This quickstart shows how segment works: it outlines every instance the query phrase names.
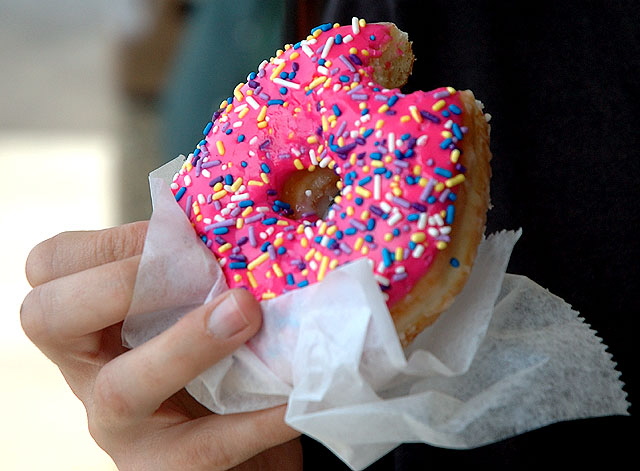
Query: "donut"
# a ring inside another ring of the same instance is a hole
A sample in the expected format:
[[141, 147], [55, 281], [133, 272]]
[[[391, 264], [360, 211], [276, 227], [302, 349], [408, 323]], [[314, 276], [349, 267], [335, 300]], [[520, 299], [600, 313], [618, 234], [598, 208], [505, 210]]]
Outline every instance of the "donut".
[[203, 137], [172, 180], [171, 189], [202, 241], [214, 252], [231, 288], [244, 287], [262, 301], [322, 280], [329, 272], [346, 263], [366, 256], [386, 301], [403, 345], [407, 344], [449, 306], [466, 281], [483, 234], [489, 199], [490, 161], [488, 120], [471, 92], [445, 87], [428, 92], [401, 93], [400, 88], [409, 76], [414, 59], [407, 36], [391, 23], [370, 23], [354, 17], [351, 25], [324, 24], [314, 28], [306, 39], [277, 51], [237, 86], [204, 127]]

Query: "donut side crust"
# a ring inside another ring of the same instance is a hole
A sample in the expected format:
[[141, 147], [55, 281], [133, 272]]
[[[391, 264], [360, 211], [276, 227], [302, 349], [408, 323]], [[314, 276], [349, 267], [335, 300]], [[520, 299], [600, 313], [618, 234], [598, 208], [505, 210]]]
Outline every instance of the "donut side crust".
[[[483, 238], [490, 201], [491, 153], [489, 147], [489, 126], [478, 102], [471, 91], [460, 91], [464, 109], [464, 124], [470, 129], [463, 140], [461, 162], [467, 169], [462, 187], [459, 191], [456, 203], [456, 217], [452, 226], [451, 241], [446, 248], [438, 253], [426, 275], [417, 282], [407, 296], [391, 307], [390, 311], [402, 344], [406, 346], [421, 332], [435, 321], [452, 303], [457, 294], [461, 291], [470, 273], [480, 243]], [[452, 257], [459, 261], [459, 266], [454, 268], [451, 264]]]

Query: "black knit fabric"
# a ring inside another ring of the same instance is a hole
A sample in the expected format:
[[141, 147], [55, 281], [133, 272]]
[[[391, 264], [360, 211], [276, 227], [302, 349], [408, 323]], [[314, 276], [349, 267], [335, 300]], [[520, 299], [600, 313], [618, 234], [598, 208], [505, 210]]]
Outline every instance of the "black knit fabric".
[[[569, 302], [600, 335], [619, 366], [629, 399], [633, 404], [636, 382], [633, 349], [635, 333], [630, 324], [640, 311], [638, 299], [640, 248], [636, 231], [640, 224], [638, 205], [640, 169], [640, 127], [637, 122], [640, 109], [640, 1], [561, 1], [513, 2], [479, 1], [336, 1], [327, 1], [321, 20], [349, 24], [354, 15], [370, 21], [392, 21], [409, 34], [417, 60], [406, 91], [447, 86], [472, 89], [492, 116], [492, 208], [488, 217], [488, 232], [523, 227], [523, 235], [515, 250], [508, 272], [525, 275]], [[373, 470], [403, 470], [489, 466], [493, 469], [520, 469], [607, 464], [608, 468], [635, 461], [631, 438], [633, 416], [599, 418], [555, 424], [502, 442], [468, 451], [445, 450], [420, 444], [403, 445], [369, 469]], [[306, 469], [348, 469], [320, 446], [305, 437]]]

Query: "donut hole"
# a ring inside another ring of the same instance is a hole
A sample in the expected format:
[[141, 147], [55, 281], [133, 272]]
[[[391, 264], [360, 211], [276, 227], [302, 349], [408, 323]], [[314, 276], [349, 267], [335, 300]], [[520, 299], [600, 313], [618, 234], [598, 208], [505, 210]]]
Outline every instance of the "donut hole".
[[311, 172], [304, 170], [295, 172], [286, 180], [282, 189], [279, 193], [282, 200], [290, 205], [290, 210], [288, 217], [295, 220], [305, 219], [310, 220], [324, 219], [335, 197], [341, 193], [337, 185], [340, 180], [339, 176], [332, 170], [328, 168], [317, 168]]

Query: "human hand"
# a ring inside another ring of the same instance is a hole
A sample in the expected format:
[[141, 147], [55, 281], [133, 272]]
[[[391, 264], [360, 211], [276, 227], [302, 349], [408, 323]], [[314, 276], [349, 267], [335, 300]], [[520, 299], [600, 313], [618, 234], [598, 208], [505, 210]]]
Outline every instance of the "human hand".
[[70, 387], [86, 407], [90, 433], [98, 444], [111, 456], [120, 470], [182, 470], [257, 469], [293, 470], [302, 468], [302, 455], [297, 432], [285, 425], [283, 407], [241, 414], [215, 415], [198, 403], [184, 390], [184, 386], [203, 371], [234, 351], [259, 330], [262, 318], [259, 303], [245, 290], [231, 290], [186, 315], [171, 328], [133, 350], [127, 350], [121, 344], [121, 328], [130, 304], [148, 223], [140, 222], [100, 231], [63, 233], [36, 246], [29, 255], [26, 266], [27, 278], [33, 289], [24, 300], [21, 312], [21, 321], [26, 334], [60, 369]]

